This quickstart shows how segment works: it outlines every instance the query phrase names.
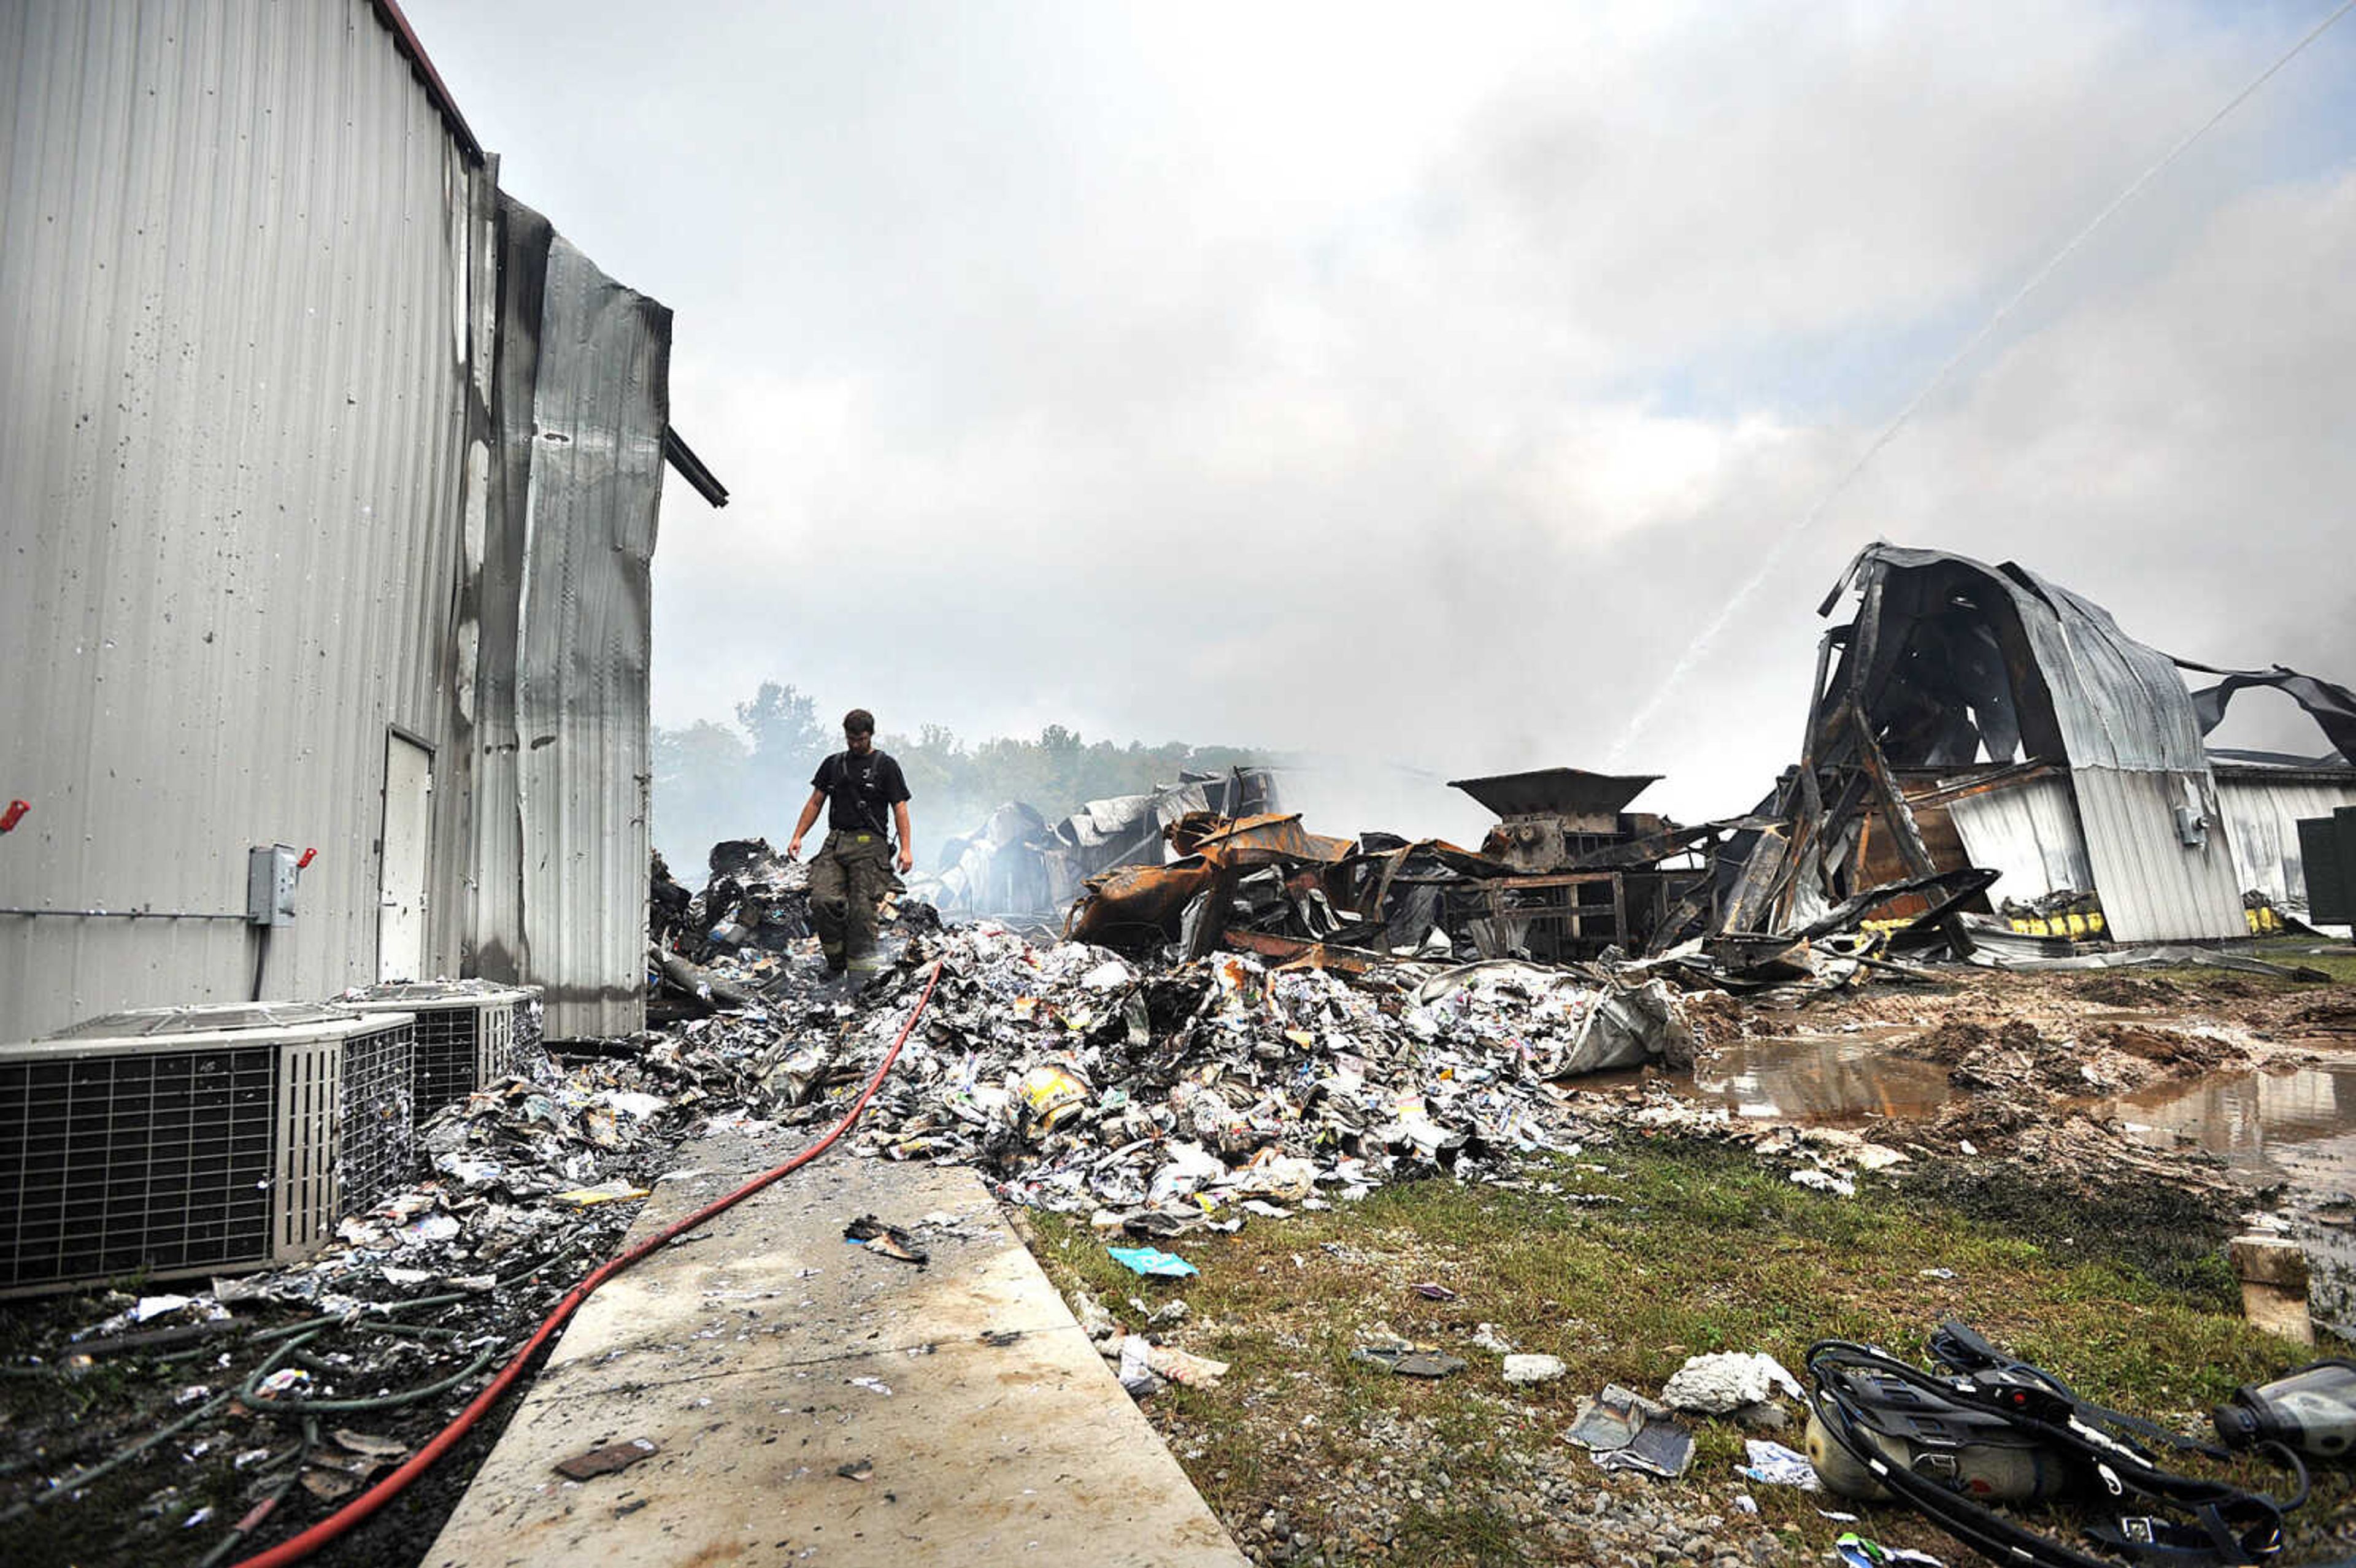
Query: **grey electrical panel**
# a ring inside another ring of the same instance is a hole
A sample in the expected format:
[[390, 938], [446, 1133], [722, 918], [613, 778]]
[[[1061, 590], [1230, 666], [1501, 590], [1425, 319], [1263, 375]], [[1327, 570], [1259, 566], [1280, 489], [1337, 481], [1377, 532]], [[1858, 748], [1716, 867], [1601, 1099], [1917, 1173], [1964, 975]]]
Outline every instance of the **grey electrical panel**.
[[249, 852], [249, 898], [248, 919], [251, 924], [268, 926], [290, 925], [295, 918], [295, 896], [298, 876], [296, 850], [291, 846], [279, 844], [271, 846], [252, 846]]

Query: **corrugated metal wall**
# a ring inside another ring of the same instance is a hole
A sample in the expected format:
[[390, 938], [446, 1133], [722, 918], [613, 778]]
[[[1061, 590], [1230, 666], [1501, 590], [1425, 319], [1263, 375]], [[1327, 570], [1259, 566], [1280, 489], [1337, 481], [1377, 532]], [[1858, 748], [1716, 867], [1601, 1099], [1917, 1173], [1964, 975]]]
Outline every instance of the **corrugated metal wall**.
[[[0, 247], [0, 795], [28, 798], [34, 812], [0, 843], [0, 905], [220, 913], [242, 911], [246, 846], [280, 840], [321, 850], [303, 879], [299, 922], [273, 939], [265, 993], [316, 997], [372, 974], [386, 726], [397, 723], [444, 752], [465, 350], [470, 167], [387, 35], [363, 5], [241, 1], [79, 5], [0, 0], [0, 80], [7, 82]], [[0, 1038], [22, 1037], [119, 1006], [244, 996], [256, 941], [241, 922], [0, 917]], [[439, 821], [431, 955], [451, 965], [461, 863]]]
[[[2233, 854], [2222, 822], [2214, 782], [2210, 773], [2078, 766], [2071, 774], [2095, 885], [2110, 935], [2123, 942], [2192, 940], [2247, 935]], [[2179, 805], [2190, 805], [2209, 821], [2205, 844], [2196, 848], [2179, 842], [2175, 814]]]
[[498, 410], [505, 466], [494, 557], [501, 582], [518, 584], [516, 602], [485, 623], [484, 800], [503, 802], [498, 821], [487, 809], [480, 827], [484, 973], [508, 963], [547, 986], [548, 1033], [558, 1038], [626, 1034], [644, 1026], [645, 904], [648, 859], [650, 571], [662, 470], [670, 313], [613, 281], [529, 208], [503, 197], [505, 240]]
[[[0, 0], [0, 800], [23, 795], [34, 810], [0, 845], [0, 906], [110, 913], [0, 916], [0, 1040], [126, 1006], [243, 997], [262, 955], [264, 995], [314, 998], [376, 977], [386, 733], [395, 726], [434, 751], [426, 971], [526, 979], [549, 987], [551, 1034], [615, 1033], [639, 1028], [645, 897], [648, 574], [667, 416], [668, 311], [615, 283], [497, 188], [494, 162], [475, 163], [364, 0], [185, 0], [78, 7]], [[242, 919], [247, 845], [283, 841], [321, 851], [302, 882], [297, 923], [260, 942]]]
[[1968, 864], [1997, 870], [2001, 876], [1987, 892], [1992, 901], [2015, 899], [2026, 901], [2057, 891], [2091, 891], [2095, 885], [2068, 778], [2052, 774], [1949, 800], [1945, 808], [1962, 843]]
[[2281, 780], [2222, 777], [2218, 782], [2221, 807], [2240, 887], [2263, 891], [2274, 901], [2306, 906], [2307, 890], [2296, 824], [2299, 819], [2327, 816], [2338, 808], [2356, 805], [2356, 783], [2332, 784], [2308, 779]]

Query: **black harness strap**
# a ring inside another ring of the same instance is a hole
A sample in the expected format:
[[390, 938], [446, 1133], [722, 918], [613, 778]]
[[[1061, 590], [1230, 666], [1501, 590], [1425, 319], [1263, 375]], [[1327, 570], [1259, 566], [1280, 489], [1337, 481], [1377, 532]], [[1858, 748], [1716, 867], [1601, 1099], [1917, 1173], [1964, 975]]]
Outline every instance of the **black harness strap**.
[[1997, 1559], [2053, 1568], [2106, 1568], [2106, 1562], [2018, 1525], [1959, 1489], [1890, 1460], [1873, 1440], [1859, 1393], [1874, 1380], [1897, 1380], [1933, 1399], [1997, 1415], [2053, 1454], [2083, 1467], [2088, 1477], [2114, 1499], [2136, 1498], [2192, 1516], [2190, 1524], [2156, 1514], [2127, 1517], [2087, 1531], [2097, 1544], [2137, 1561], [2176, 1568], [2235, 1568], [2268, 1562], [2283, 1549], [2282, 1515], [2307, 1497], [2305, 1468], [2295, 1454], [2276, 1444], [2267, 1446], [2298, 1476], [2298, 1494], [2287, 1504], [2234, 1487], [2163, 1469], [2125, 1433], [2146, 1434], [2176, 1449], [2224, 1457], [2222, 1452], [2084, 1400], [2052, 1374], [2004, 1356], [1969, 1328], [1949, 1322], [1930, 1341], [1931, 1355], [1954, 1375], [1935, 1377], [1870, 1348], [1842, 1341], [1820, 1341], [1807, 1352], [1815, 1411], [1826, 1434], [1887, 1487], [1965, 1543]]

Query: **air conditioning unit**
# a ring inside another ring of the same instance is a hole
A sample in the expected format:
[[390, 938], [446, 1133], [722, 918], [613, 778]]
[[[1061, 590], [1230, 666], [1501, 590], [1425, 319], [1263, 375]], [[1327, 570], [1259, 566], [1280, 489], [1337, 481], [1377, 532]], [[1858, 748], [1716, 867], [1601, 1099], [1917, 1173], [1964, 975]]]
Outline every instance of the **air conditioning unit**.
[[157, 1279], [265, 1266], [305, 1257], [332, 1235], [341, 1215], [369, 1206], [408, 1177], [414, 1161], [412, 1015], [279, 1003], [134, 1010], [93, 1019], [36, 1043], [0, 1045], [0, 1296], [69, 1289], [137, 1272]]
[[413, 1099], [417, 1122], [423, 1123], [433, 1113], [519, 1070], [519, 1062], [538, 1054], [541, 1040], [541, 989], [476, 980], [385, 983], [346, 992], [330, 1004], [366, 1012], [400, 1011], [416, 1015]]

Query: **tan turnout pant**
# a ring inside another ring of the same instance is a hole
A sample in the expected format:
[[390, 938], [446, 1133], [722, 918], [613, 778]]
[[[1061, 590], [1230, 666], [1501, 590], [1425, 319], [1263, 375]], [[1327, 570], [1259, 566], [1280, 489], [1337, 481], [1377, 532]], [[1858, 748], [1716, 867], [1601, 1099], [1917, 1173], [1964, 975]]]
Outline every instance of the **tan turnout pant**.
[[829, 963], [839, 965], [875, 954], [881, 901], [892, 885], [892, 847], [884, 834], [831, 830], [811, 863], [810, 902], [812, 920]]

